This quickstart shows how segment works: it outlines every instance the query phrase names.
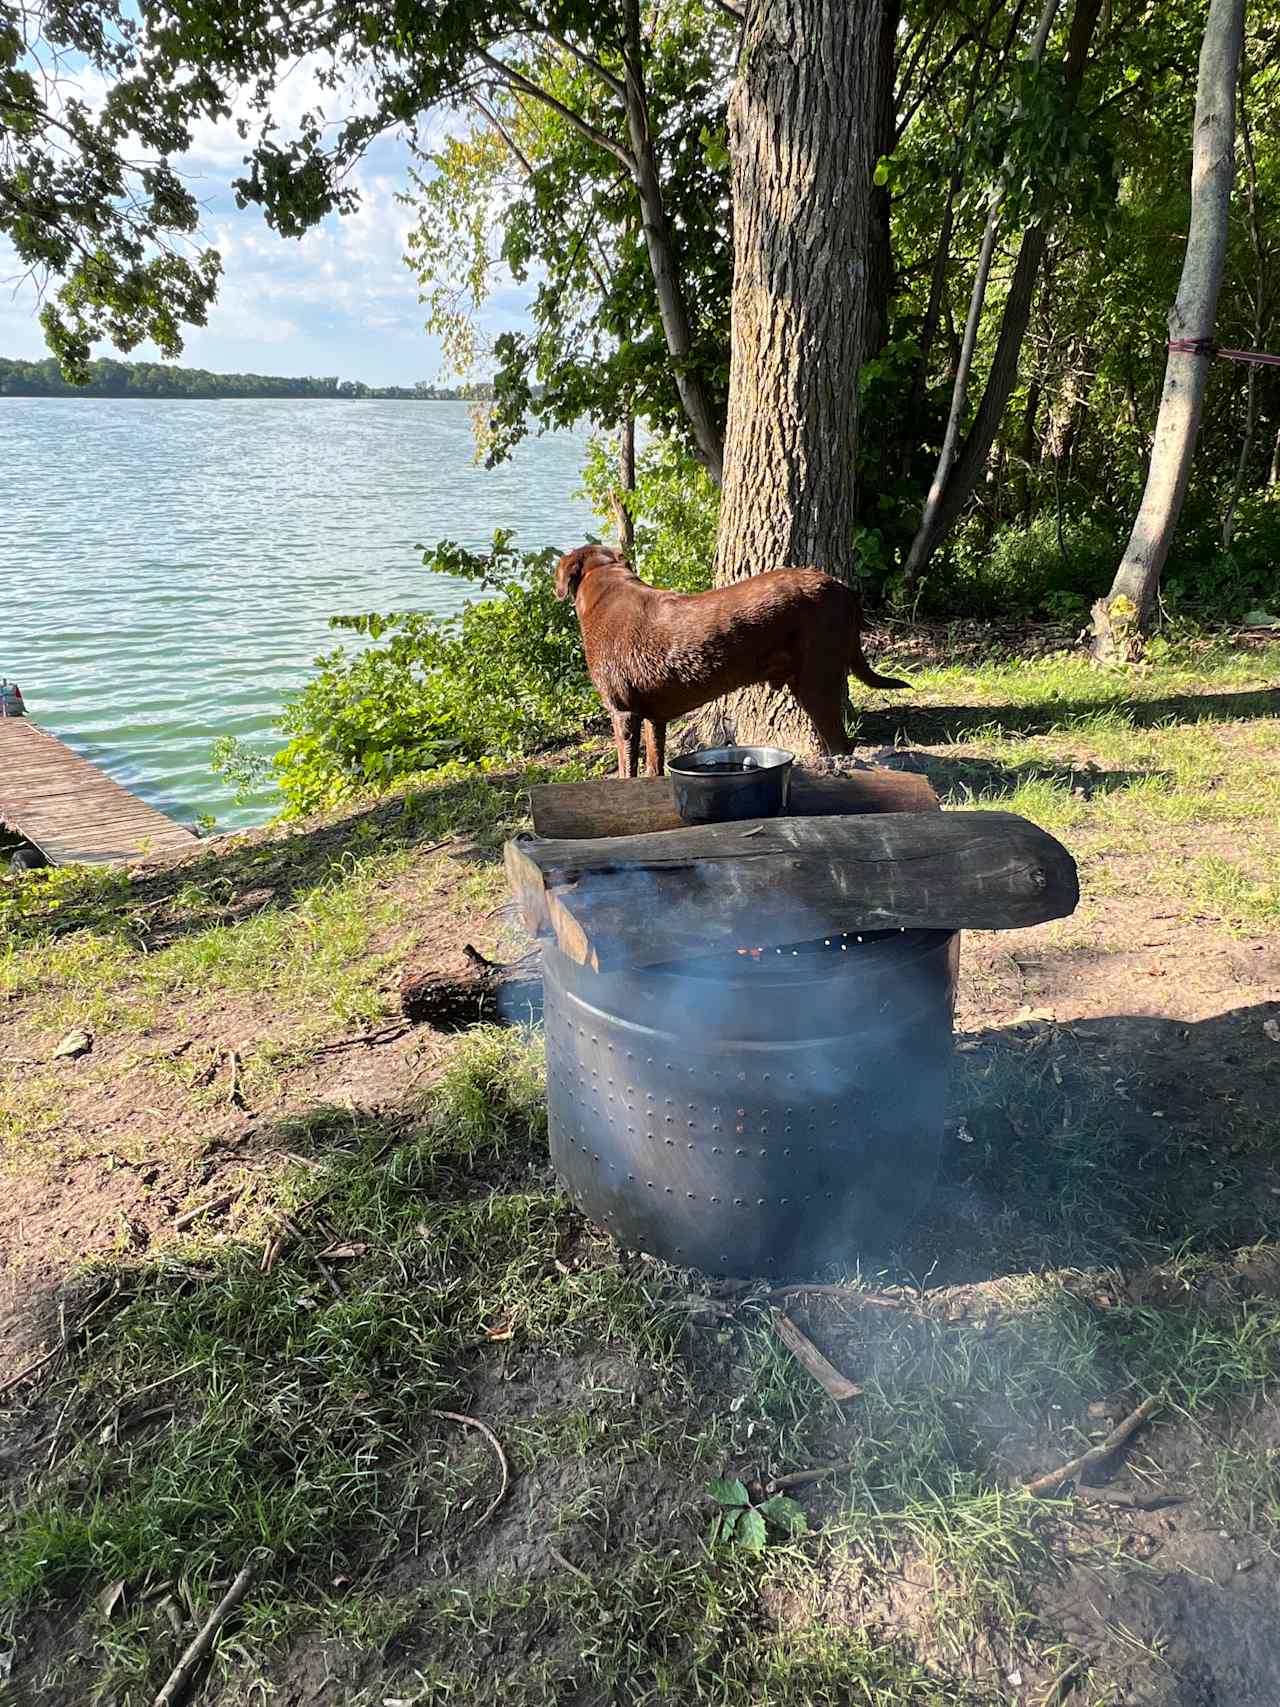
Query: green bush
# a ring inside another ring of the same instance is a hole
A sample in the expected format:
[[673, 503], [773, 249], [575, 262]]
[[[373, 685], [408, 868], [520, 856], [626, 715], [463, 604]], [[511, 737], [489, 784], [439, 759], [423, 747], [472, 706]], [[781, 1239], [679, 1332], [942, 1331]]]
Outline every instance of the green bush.
[[1172, 612], [1216, 620], [1238, 617], [1257, 604], [1274, 612], [1280, 578], [1280, 490], [1271, 489], [1249, 495], [1241, 500], [1230, 550], [1221, 548], [1221, 520], [1214, 515], [1175, 539], [1163, 579], [1165, 603]]
[[1061, 533], [1054, 513], [1037, 515], [1029, 524], [1005, 526], [987, 540], [975, 521], [958, 529], [948, 552], [931, 567], [920, 602], [921, 614], [980, 617], [1024, 616], [1083, 617], [1092, 601], [1109, 587], [1122, 543], [1109, 526], [1092, 518], [1063, 520]]
[[355, 657], [340, 649], [318, 660], [316, 676], [286, 706], [281, 723], [288, 740], [273, 765], [290, 814], [327, 808], [358, 789], [389, 787], [397, 778], [454, 760], [513, 757], [578, 728], [598, 707], [586, 674], [573, 605], [554, 596], [555, 550], [517, 551], [508, 532], [498, 531], [490, 554], [478, 555], [445, 541], [423, 556], [426, 569], [475, 581], [483, 595], [447, 619], [418, 612], [333, 617], [333, 627], [364, 635], [375, 643]]

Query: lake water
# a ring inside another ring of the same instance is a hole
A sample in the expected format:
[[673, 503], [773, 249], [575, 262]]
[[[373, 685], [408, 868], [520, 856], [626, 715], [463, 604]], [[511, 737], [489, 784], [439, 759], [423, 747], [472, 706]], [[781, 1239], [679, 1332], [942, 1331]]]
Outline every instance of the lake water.
[[476, 594], [473, 586], [425, 572], [415, 546], [449, 538], [471, 547], [485, 546], [498, 526], [516, 529], [521, 546], [568, 548], [586, 537], [592, 515], [576, 494], [585, 439], [573, 433], [530, 439], [497, 471], [475, 466], [468, 407], [453, 403], [0, 399], [0, 674], [18, 680], [32, 716], [145, 798], [186, 820], [211, 812], [223, 827], [262, 821], [275, 807], [269, 796], [242, 807], [208, 767], [211, 742], [232, 734], [267, 752], [279, 746], [271, 728], [283, 698], [305, 681], [316, 655], [355, 638], [328, 630], [330, 614], [413, 608], [448, 613]]

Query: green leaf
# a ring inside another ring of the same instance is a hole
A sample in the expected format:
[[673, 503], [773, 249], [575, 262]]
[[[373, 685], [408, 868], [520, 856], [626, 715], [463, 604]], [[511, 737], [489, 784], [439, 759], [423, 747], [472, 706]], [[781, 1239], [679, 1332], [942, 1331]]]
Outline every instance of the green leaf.
[[748, 1508], [742, 1511], [736, 1527], [735, 1544], [747, 1553], [757, 1554], [763, 1551], [767, 1542], [767, 1533], [765, 1521], [758, 1510]]
[[731, 1538], [740, 1520], [749, 1508], [743, 1507], [723, 1507], [715, 1520], [719, 1527], [720, 1535], [725, 1539]]
[[738, 1479], [715, 1478], [706, 1485], [706, 1492], [720, 1504], [727, 1507], [744, 1506], [749, 1505], [749, 1496], [745, 1485]]
[[766, 1521], [792, 1536], [806, 1532], [808, 1527], [806, 1515], [797, 1502], [785, 1496], [776, 1496], [756, 1508]]

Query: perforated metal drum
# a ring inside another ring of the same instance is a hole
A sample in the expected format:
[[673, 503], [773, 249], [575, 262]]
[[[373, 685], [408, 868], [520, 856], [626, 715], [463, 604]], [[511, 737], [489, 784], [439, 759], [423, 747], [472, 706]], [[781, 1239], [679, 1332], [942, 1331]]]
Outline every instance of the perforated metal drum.
[[625, 1246], [725, 1276], [802, 1275], [889, 1247], [927, 1200], [935, 1178], [945, 1118], [959, 936], [954, 932], [899, 931], [830, 937], [782, 948], [747, 949], [674, 965], [599, 974], [575, 965], [551, 945], [543, 956], [551, 1154], [560, 1177], [579, 1206]]

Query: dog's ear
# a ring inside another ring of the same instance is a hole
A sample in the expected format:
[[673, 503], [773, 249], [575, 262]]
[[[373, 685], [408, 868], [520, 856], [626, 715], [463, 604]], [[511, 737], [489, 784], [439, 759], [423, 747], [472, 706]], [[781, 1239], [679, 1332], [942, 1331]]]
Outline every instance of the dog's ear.
[[567, 553], [561, 558], [557, 567], [555, 583], [556, 598], [562, 601], [573, 597], [584, 572], [584, 564], [590, 548], [577, 548]]
[[574, 596], [583, 575], [598, 564], [605, 565], [624, 562], [619, 551], [601, 544], [592, 543], [565, 554], [561, 559], [557, 569], [555, 589], [557, 597], [563, 600]]

